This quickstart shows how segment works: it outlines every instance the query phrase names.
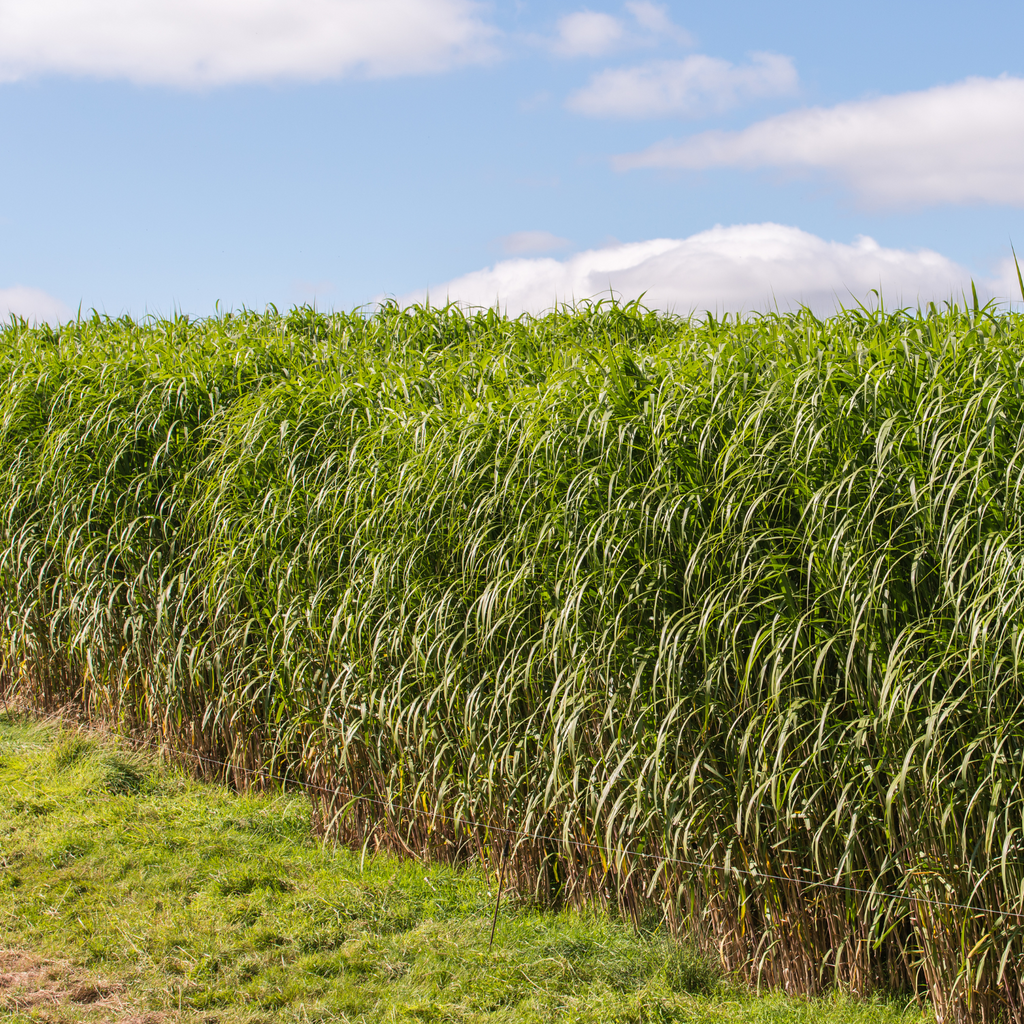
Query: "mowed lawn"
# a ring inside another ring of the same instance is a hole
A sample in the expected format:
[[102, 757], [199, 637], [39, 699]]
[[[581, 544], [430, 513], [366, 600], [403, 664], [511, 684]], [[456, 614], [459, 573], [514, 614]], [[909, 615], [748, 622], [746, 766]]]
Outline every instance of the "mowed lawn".
[[675, 940], [653, 919], [642, 932], [601, 909], [553, 911], [513, 892], [503, 903], [492, 950], [488, 946], [497, 880], [479, 866], [454, 868], [324, 845], [311, 831], [311, 806], [301, 793], [242, 794], [202, 781], [103, 736], [0, 713], [0, 1019], [6, 1021], [329, 1021], [714, 1021], [917, 1022], [931, 1019], [930, 1011], [905, 998], [857, 1002], [840, 994], [815, 1001], [750, 991], [721, 972], [690, 943]]

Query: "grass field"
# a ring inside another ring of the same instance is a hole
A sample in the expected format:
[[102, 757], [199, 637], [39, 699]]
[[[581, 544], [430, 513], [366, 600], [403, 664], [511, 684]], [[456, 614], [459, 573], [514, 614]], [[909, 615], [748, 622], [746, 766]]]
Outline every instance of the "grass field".
[[310, 801], [293, 794], [239, 795], [222, 786], [201, 782], [93, 735], [30, 724], [0, 713], [0, 926], [6, 951], [0, 950], [0, 1017], [6, 1021], [152, 1021], [444, 1021], [711, 1022], [750, 1021], [837, 1024], [924, 1024], [931, 1017], [904, 1002], [858, 1004], [841, 996], [814, 1001], [748, 993], [689, 947], [656, 928], [637, 935], [630, 924], [606, 913], [543, 911], [519, 899], [506, 902], [491, 951], [488, 944], [496, 881], [482, 872], [336, 849], [310, 832]]
[[791, 993], [925, 992], [943, 1021], [1024, 1021], [1024, 791], [1024, 680], [1024, 318], [971, 304], [919, 311], [851, 310], [823, 322], [807, 312], [742, 319], [684, 319], [608, 304], [511, 321], [494, 312], [386, 308], [372, 316], [295, 311], [139, 322], [94, 317], [52, 329], [13, 324], [0, 337], [0, 611], [3, 625], [2, 687], [43, 708], [74, 700], [95, 717], [227, 763], [223, 777], [245, 785], [260, 771], [322, 786], [314, 821], [342, 843], [452, 864], [496, 865], [510, 829], [512, 885], [551, 907], [606, 906], [639, 923], [654, 913], [749, 982]]

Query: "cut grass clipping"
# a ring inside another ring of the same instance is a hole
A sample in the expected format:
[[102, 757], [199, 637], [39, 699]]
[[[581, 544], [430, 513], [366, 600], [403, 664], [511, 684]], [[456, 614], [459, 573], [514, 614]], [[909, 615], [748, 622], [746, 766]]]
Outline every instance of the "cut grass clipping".
[[47, 708], [71, 699], [121, 727], [156, 732], [168, 746], [228, 762], [222, 776], [247, 786], [263, 771], [322, 787], [316, 821], [344, 843], [447, 862], [496, 862], [511, 829], [510, 881], [516, 890], [558, 904], [607, 903], [640, 922], [652, 907], [752, 981], [792, 993], [926, 991], [943, 1021], [1024, 1021], [1023, 606], [1024, 586], [1024, 318], [975, 303], [916, 312], [855, 309], [821, 322], [809, 312], [744, 319], [684, 319], [608, 303], [513, 320], [494, 312], [388, 307], [371, 316], [295, 311], [137, 322], [93, 317], [55, 329], [12, 323], [0, 337], [0, 598], [3, 604], [3, 688]]
[[762, 1022], [776, 1024], [928, 1024], [913, 1001], [857, 1003], [840, 995], [809, 1002], [776, 994], [758, 997], [725, 980], [706, 958], [657, 927], [637, 932], [614, 914], [573, 910], [546, 911], [521, 900], [504, 901], [492, 950], [488, 946], [496, 879], [477, 866], [469, 869], [333, 848], [310, 832], [311, 804], [301, 794], [237, 794], [220, 785], [202, 783], [96, 739], [13, 721], [0, 715], [0, 935], [0, 1018], [11, 1023], [44, 1020], [124, 1024], [167, 1021], [237, 1022], [340, 1021], [558, 1022], [637, 1024]]

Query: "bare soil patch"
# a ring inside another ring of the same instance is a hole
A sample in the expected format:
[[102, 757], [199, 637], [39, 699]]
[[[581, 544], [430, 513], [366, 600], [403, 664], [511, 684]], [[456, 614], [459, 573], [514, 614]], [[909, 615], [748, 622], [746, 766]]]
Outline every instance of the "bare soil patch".
[[164, 1024], [167, 1015], [156, 1013], [139, 1014], [126, 1004], [121, 986], [82, 976], [69, 961], [45, 958], [24, 950], [0, 949], [0, 1011], [29, 1013], [34, 1019], [59, 1021], [78, 1020], [92, 1024]]

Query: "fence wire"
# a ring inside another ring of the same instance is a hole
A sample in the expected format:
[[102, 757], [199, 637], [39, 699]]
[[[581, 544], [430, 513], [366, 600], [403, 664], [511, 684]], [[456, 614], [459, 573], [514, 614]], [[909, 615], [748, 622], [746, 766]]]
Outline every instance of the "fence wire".
[[[600, 844], [492, 824], [483, 824], [465, 816], [449, 814], [438, 810], [430, 811], [361, 794], [347, 793], [302, 780], [262, 770], [245, 768], [207, 755], [178, 750], [170, 752], [172, 756], [184, 757], [255, 777], [264, 782], [272, 781], [335, 798], [345, 796], [348, 807], [360, 800], [393, 811], [402, 811], [417, 816], [427, 814], [433, 821], [442, 821], [456, 826], [465, 825], [509, 838], [527, 839], [606, 854], [610, 851]], [[744, 876], [756, 880], [769, 880], [866, 896], [881, 900], [895, 900], [917, 905], [925, 905], [1024, 921], [1024, 912], [997, 909], [937, 899], [847, 885], [821, 878], [802, 879], [729, 865], [719, 865], [666, 854], [649, 853], [620, 847], [619, 852], [634, 858], [678, 865], [706, 871], [716, 871], [727, 876]]]

